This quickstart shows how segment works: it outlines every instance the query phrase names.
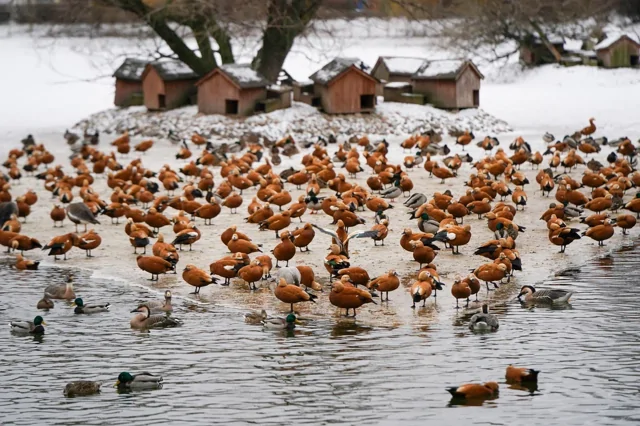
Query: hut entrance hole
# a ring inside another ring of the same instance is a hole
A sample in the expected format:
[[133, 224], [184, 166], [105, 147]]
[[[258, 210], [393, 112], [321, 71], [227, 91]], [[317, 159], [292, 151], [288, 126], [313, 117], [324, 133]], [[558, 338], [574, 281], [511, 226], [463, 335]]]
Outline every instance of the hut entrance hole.
[[637, 66], [639, 65], [640, 59], [639, 55], [630, 55], [630, 65], [633, 66]]
[[361, 95], [360, 98], [360, 105], [361, 109], [369, 109], [374, 108], [375, 104], [375, 100], [374, 95]]
[[480, 95], [479, 90], [473, 90], [473, 106], [477, 107], [478, 105], [479, 107], [479, 100]]
[[158, 97], [158, 104], [159, 108], [166, 108], [166, 98], [164, 94], [159, 94]]
[[225, 99], [225, 114], [233, 115], [237, 115], [238, 113], [238, 100]]
[[321, 105], [321, 97], [313, 97], [311, 101], [311, 105], [314, 107], [320, 107]]

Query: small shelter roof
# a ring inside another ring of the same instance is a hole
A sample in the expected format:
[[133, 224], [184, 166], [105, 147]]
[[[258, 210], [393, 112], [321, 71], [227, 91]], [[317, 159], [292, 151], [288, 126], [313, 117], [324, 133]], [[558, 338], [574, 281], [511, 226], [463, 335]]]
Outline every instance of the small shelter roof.
[[609, 35], [597, 44], [594, 48], [596, 51], [606, 49], [610, 47], [621, 39], [626, 38], [636, 44], [640, 44], [638, 36], [634, 34], [623, 33], [615, 34]]
[[114, 71], [113, 77], [124, 80], [135, 81], [141, 81], [144, 70], [146, 66], [149, 61], [133, 58], [126, 58], [122, 64]]
[[412, 77], [414, 79], [450, 79], [457, 80], [460, 76], [467, 66], [469, 66], [477, 73], [480, 78], [484, 78], [484, 77], [477, 67], [470, 60], [440, 60], [438, 61], [430, 61], [421, 66], [418, 70]]
[[222, 73], [228, 77], [236, 86], [242, 89], [259, 88], [267, 87], [270, 83], [267, 79], [255, 70], [251, 68], [251, 64], [224, 64], [210, 72], [197, 82], [198, 86], [213, 76], [218, 73]]
[[427, 61], [423, 58], [411, 57], [403, 57], [381, 56], [378, 60], [374, 69], [382, 62], [385, 64], [390, 74], [411, 76]]
[[153, 67], [163, 80], [165, 81], [188, 80], [195, 79], [199, 76], [194, 71], [181, 61], [173, 60], [166, 60], [164, 61], [157, 61], [148, 63], [143, 74], [143, 78], [149, 67]]
[[362, 70], [364, 64], [359, 58], [341, 58], [337, 57], [310, 76], [310, 79], [315, 83], [326, 85], [348, 69], [353, 66], [354, 66], [366, 75], [372, 78], [371, 76]]

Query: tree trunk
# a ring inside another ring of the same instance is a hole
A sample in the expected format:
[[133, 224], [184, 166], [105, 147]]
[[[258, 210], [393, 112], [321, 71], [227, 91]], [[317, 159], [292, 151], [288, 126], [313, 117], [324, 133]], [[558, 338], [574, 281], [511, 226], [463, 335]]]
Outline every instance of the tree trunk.
[[262, 45], [252, 63], [253, 68], [262, 74], [268, 81], [276, 82], [285, 60], [295, 40], [305, 29], [319, 8], [321, 0], [270, 0], [268, 10], [267, 27], [264, 32]]
[[544, 32], [538, 23], [533, 20], [530, 20], [531, 25], [545, 46], [553, 56], [556, 62], [559, 63], [561, 60], [561, 55], [555, 47], [549, 40]]

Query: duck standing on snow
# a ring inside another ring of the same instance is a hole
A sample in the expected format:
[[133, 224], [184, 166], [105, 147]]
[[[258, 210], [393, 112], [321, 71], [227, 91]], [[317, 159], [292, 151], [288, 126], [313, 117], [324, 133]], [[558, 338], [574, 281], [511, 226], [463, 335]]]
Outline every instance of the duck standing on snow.
[[469, 324], [469, 328], [473, 331], [497, 331], [499, 327], [499, 321], [496, 315], [489, 313], [487, 304], [483, 304], [482, 309], [482, 313], [478, 313], [473, 315], [471, 319]]
[[383, 198], [390, 199], [394, 203], [395, 199], [401, 196], [404, 190], [400, 186], [400, 180], [397, 176], [393, 182], [393, 186], [389, 188], [385, 189], [380, 192], [380, 196]]
[[420, 193], [413, 193], [403, 204], [407, 207], [412, 209], [416, 209], [428, 201], [427, 197], [424, 194]]

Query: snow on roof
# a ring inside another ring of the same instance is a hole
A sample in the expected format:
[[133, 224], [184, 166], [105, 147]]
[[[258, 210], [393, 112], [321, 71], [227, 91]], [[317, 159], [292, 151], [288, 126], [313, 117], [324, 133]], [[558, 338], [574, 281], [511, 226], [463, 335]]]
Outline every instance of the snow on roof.
[[137, 81], [141, 81], [143, 72], [148, 62], [144, 60], [132, 58], [126, 58], [122, 64], [117, 68], [113, 75], [113, 77], [124, 80]]
[[462, 60], [442, 60], [438, 61], [431, 61], [426, 63], [420, 67], [413, 77], [416, 78], [455, 78], [460, 70], [467, 61]]
[[410, 57], [381, 57], [390, 73], [392, 74], [411, 75], [415, 73], [426, 61], [426, 60], [422, 58]]
[[173, 80], [181, 80], [194, 79], [198, 77], [194, 71], [181, 61], [173, 60], [168, 60], [166, 61], [158, 61], [151, 64], [160, 75], [162, 79], [166, 81]]
[[250, 64], [226, 64], [219, 67], [227, 75], [237, 84], [242, 88], [256, 88], [265, 87], [269, 84], [268, 80], [256, 71], [252, 69]]
[[411, 86], [411, 84], [407, 82], [389, 82], [384, 85], [384, 87], [391, 88], [403, 88], [409, 86]]
[[313, 82], [321, 84], [326, 84], [328, 83], [352, 65], [358, 65], [363, 62], [357, 58], [336, 58], [309, 77]]
[[594, 49], [597, 50], [607, 49], [611, 46], [621, 38], [626, 36], [635, 42], [639, 44], [639, 39], [637, 35], [630, 33], [618, 33], [609, 35], [604, 39], [597, 44]]

